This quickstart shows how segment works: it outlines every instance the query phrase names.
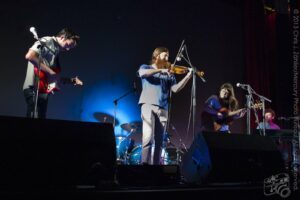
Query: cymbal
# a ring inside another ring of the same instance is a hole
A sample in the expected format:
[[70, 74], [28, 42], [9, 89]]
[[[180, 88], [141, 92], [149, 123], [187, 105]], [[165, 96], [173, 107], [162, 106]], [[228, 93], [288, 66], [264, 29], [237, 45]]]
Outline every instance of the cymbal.
[[142, 122], [133, 122], [129, 123], [126, 123], [121, 125], [121, 128], [129, 132], [136, 133], [142, 133]]
[[[96, 119], [100, 122], [105, 123], [112, 123], [114, 122], [114, 118], [113, 116], [106, 113], [99, 112], [95, 112], [93, 115], [95, 119]], [[119, 123], [119, 122], [116, 118], [116, 125], [115, 123], [116, 127]]]

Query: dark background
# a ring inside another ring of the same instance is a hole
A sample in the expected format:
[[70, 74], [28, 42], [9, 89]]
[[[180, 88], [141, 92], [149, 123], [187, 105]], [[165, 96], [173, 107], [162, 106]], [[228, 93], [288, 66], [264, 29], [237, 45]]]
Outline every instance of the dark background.
[[[154, 49], [158, 46], [166, 46], [170, 51], [170, 61], [173, 62], [182, 40], [185, 39], [189, 57], [194, 66], [205, 72], [206, 84], [197, 78], [197, 113], [196, 123], [198, 128], [200, 121], [200, 113], [204, 102], [211, 95], [217, 92], [221, 84], [225, 82], [231, 82], [234, 86], [241, 108], [246, 103], [245, 92], [235, 86], [236, 82], [245, 83], [249, 82], [246, 72], [245, 46], [245, 6], [244, 1], [234, 0], [213, 0], [207, 1], [191, 0], [139, 1], [135, 0], [113, 1], [104, 0], [100, 1], [39, 1], [35, 0], [21, 1], [12, 0], [0, 2], [0, 22], [2, 26], [0, 33], [0, 88], [1, 92], [0, 105], [0, 115], [24, 117], [26, 109], [22, 89], [26, 71], [27, 63], [24, 57], [28, 49], [33, 44], [34, 39], [28, 28], [32, 26], [36, 27], [39, 37], [56, 35], [63, 27], [69, 27], [79, 34], [81, 38], [78, 47], [69, 52], [61, 54], [62, 74], [66, 76], [78, 76], [84, 82], [84, 86], [80, 88], [66, 86], [49, 99], [48, 118], [55, 119], [97, 122], [103, 122], [103, 113], [110, 116], [114, 116], [114, 107], [113, 100], [127, 93], [129, 94], [118, 102], [116, 135], [122, 135], [127, 134], [119, 127], [122, 124], [140, 120], [140, 109], [137, 104], [140, 90], [140, 81], [136, 76], [136, 72], [141, 64], [148, 63]], [[180, 93], [173, 95], [171, 117], [171, 124], [176, 128], [178, 135], [173, 130], [171, 140], [178, 146], [179, 135], [187, 147], [191, 143], [193, 136], [191, 131], [187, 132], [190, 110], [191, 80]], [[232, 132], [245, 133], [245, 118], [235, 121], [232, 127]], [[279, 115], [288, 116], [291, 112], [291, 108], [280, 110]], [[139, 87], [138, 94], [130, 93], [135, 81]], [[269, 98], [282, 95], [272, 92], [267, 94], [261, 93]], [[277, 90], [269, 81], [267, 86]], [[141, 134], [133, 136], [138, 142]], [[183, 60], [179, 65], [187, 65]], [[178, 82], [183, 76], [178, 76]], [[280, 106], [270, 104], [275, 108]], [[291, 86], [287, 81], [286, 86]]]

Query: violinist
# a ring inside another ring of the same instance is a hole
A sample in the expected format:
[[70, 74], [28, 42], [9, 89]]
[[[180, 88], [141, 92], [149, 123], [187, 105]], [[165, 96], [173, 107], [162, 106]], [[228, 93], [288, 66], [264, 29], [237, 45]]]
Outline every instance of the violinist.
[[201, 130], [217, 132], [226, 133], [230, 133], [229, 125], [234, 121], [232, 120], [238, 119], [244, 116], [247, 110], [245, 109], [238, 109], [238, 102], [235, 96], [233, 86], [229, 83], [224, 83], [220, 88], [218, 95], [213, 95], [206, 100], [201, 116]]
[[[141, 79], [142, 85], [142, 90], [139, 101], [139, 105], [141, 106], [141, 116], [143, 123], [142, 150], [142, 164], [152, 164], [157, 165], [161, 164], [161, 153], [163, 141], [164, 128], [165, 128], [168, 117], [168, 111], [170, 91], [175, 93], [181, 90], [186, 84], [191, 77], [192, 73], [192, 70], [188, 68], [185, 69], [187, 73], [181, 81], [177, 83], [174, 73], [170, 68], [172, 65], [168, 62], [169, 52], [167, 48], [163, 47], [159, 47], [154, 50], [150, 64], [145, 64], [141, 65], [138, 71], [138, 75]], [[154, 151], [152, 153], [152, 147], [154, 147]]]

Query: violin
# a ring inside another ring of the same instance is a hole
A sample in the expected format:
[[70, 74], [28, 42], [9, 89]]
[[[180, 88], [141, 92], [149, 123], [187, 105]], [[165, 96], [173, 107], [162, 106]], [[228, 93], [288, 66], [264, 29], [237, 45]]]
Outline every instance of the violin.
[[[170, 70], [169, 71], [169, 72], [175, 74], [185, 74], [189, 72], [189, 68], [185, 66], [182, 66], [174, 65], [169, 62], [167, 62], [165, 68]], [[202, 71], [197, 70], [196, 73], [199, 77], [203, 77], [204, 76], [204, 72]]]

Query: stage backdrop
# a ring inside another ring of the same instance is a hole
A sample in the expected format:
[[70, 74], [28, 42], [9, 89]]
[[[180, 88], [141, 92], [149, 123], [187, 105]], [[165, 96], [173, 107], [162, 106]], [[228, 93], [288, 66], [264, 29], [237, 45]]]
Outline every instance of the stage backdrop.
[[[81, 39], [77, 48], [61, 55], [62, 75], [69, 76], [78, 76], [84, 82], [84, 86], [80, 88], [65, 86], [49, 99], [48, 118], [55, 119], [86, 121], [100, 123], [112, 117], [116, 108], [117, 122], [116, 135], [127, 135], [120, 127], [121, 124], [137, 121], [141, 121], [138, 101], [140, 90], [140, 79], [135, 75], [141, 64], [148, 63], [155, 48], [159, 46], [167, 46], [170, 51], [170, 61], [173, 61], [183, 39], [185, 39], [189, 58], [194, 66], [205, 72], [206, 84], [197, 77], [197, 112], [196, 124], [198, 129], [203, 104], [208, 97], [218, 91], [220, 85], [226, 82], [230, 82], [234, 85], [238, 82], [243, 83], [245, 76], [243, 6], [241, 1], [223, 0], [215, 0], [205, 1], [191, 0], [183, 1], [175, 0], [161, 1], [157, 0], [147, 1], [128, 0], [122, 1], [88, 1], [84, 2], [64, 1], [39, 1], [35, 0], [21, 1], [12, 0], [0, 3], [0, 22], [2, 26], [0, 33], [0, 83], [1, 96], [0, 101], [0, 115], [15, 116], [25, 116], [25, 103], [22, 91], [22, 87], [25, 76], [27, 63], [24, 57], [28, 49], [34, 42], [33, 35], [28, 31], [31, 26], [35, 27], [39, 36], [54, 35], [64, 27], [69, 27], [80, 35]], [[171, 140], [178, 146], [179, 136], [188, 147], [193, 139], [192, 131], [187, 132], [191, 101], [191, 80], [180, 93], [173, 95], [172, 104], [171, 123], [177, 131], [171, 131], [172, 136]], [[232, 132], [245, 132], [245, 118], [234, 122]], [[239, 88], [234, 87], [241, 106], [245, 104], [245, 93]], [[127, 93], [127, 96], [118, 101], [117, 108], [112, 101]], [[135, 81], [138, 87], [137, 93], [130, 93]], [[183, 60], [178, 65], [188, 65]], [[134, 136], [138, 142], [141, 135]], [[178, 76], [178, 80], [183, 77]]]

